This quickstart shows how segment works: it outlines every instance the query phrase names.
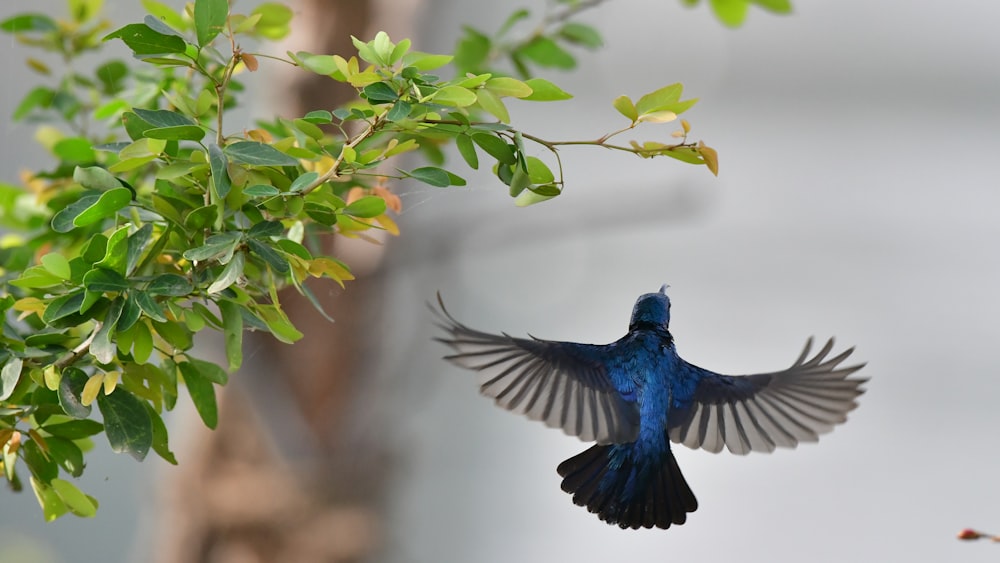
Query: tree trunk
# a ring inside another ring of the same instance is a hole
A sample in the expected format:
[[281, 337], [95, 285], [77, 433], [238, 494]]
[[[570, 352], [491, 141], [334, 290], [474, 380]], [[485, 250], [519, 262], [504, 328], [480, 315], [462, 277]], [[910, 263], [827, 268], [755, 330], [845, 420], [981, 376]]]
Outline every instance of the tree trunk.
[[[372, 275], [381, 260], [382, 248], [374, 244], [331, 238], [323, 242], [351, 267], [357, 277], [344, 291], [328, 279], [309, 285], [325, 310], [337, 321], [332, 324], [318, 313], [310, 302], [293, 290], [281, 293], [282, 307], [305, 338], [293, 345], [284, 345], [265, 333], [247, 333], [244, 366], [219, 393], [219, 424], [215, 431], [190, 428], [189, 440], [179, 467], [169, 471], [154, 554], [157, 563], [239, 563], [260, 561], [341, 562], [366, 560], [377, 547], [379, 538], [378, 504], [385, 479], [386, 453], [377, 443], [352, 443], [350, 414], [367, 357], [377, 342], [368, 336], [379, 312], [377, 276]], [[355, 52], [350, 36], [366, 37], [374, 33], [373, 23], [398, 39], [410, 33], [407, 12], [413, 11], [416, 1], [296, 0], [292, 38], [276, 49], [345, 55]], [[354, 97], [354, 91], [325, 77], [294, 69], [270, 83], [288, 84], [280, 95], [280, 105], [273, 110], [286, 117], [300, 116], [313, 109], [332, 109]]]

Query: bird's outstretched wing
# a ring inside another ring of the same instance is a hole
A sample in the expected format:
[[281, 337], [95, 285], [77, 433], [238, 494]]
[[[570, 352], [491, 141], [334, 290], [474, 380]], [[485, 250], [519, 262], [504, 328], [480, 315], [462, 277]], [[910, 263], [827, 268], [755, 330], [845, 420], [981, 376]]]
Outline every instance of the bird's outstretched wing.
[[600, 357], [606, 346], [517, 338], [505, 334], [495, 335], [470, 328], [451, 317], [438, 294], [439, 310], [432, 308], [446, 336], [434, 338], [453, 349], [455, 353], [444, 358], [457, 365], [479, 371], [480, 393], [494, 399], [497, 405], [564, 431], [585, 441], [595, 441], [601, 444], [620, 443], [634, 441], [638, 435], [639, 415], [636, 404], [625, 400], [615, 388]]
[[725, 376], [688, 364], [699, 378], [690, 407], [670, 412], [667, 425], [671, 440], [693, 448], [703, 448], [717, 454], [725, 445], [732, 453], [744, 455], [752, 451], [772, 452], [776, 447], [794, 447], [801, 441], [817, 441], [819, 435], [831, 431], [835, 425], [846, 421], [847, 413], [857, 407], [856, 398], [865, 391], [859, 387], [868, 379], [848, 377], [865, 365], [861, 364], [845, 367], [839, 366], [853, 352], [851, 348], [831, 358], [827, 358], [835, 343], [832, 338], [811, 360], [809, 354], [812, 342], [810, 338], [801, 354], [791, 367], [783, 371], [743, 376]]

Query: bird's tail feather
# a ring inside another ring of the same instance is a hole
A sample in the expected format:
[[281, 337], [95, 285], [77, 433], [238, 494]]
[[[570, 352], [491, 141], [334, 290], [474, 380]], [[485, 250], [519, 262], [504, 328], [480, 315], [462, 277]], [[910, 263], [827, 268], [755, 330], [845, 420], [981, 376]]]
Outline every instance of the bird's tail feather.
[[563, 477], [562, 490], [572, 494], [574, 503], [583, 506], [610, 524], [616, 524], [622, 528], [668, 528], [673, 524], [679, 525], [685, 523], [687, 513], [697, 510], [697, 500], [685, 480], [673, 455], [668, 449], [665, 453], [665, 458], [646, 478], [640, 475], [639, 470], [628, 455], [616, 457], [615, 468], [611, 467], [611, 450], [623, 446], [605, 445], [596, 445], [583, 452], [562, 462], [556, 470]]

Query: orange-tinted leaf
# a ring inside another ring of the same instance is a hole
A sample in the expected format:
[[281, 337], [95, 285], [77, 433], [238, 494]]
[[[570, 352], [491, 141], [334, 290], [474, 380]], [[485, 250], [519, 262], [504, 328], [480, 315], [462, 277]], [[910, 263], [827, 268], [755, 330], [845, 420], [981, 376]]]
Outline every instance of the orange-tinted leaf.
[[705, 164], [714, 175], [718, 176], [719, 165], [718, 162], [718, 155], [716, 150], [706, 145], [702, 142], [699, 142], [697, 149], [699, 154], [701, 155], [704, 160]]

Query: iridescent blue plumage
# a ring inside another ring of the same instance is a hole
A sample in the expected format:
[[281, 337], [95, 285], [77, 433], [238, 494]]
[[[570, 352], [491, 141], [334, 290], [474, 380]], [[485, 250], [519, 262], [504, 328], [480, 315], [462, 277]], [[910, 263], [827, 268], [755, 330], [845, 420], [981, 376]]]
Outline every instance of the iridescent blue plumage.
[[597, 514], [601, 519], [624, 528], [661, 527], [684, 523], [687, 514], [698, 507], [669, 447], [672, 441], [718, 453], [724, 446], [736, 454], [795, 446], [801, 441], [812, 441], [846, 419], [846, 413], [855, 408], [864, 380], [847, 378], [864, 365], [838, 367], [853, 349], [827, 360], [833, 340], [809, 360], [811, 341], [791, 368], [778, 372], [733, 377], [718, 374], [685, 362], [677, 354], [669, 329], [670, 303], [663, 286], [659, 292], [642, 295], [635, 303], [627, 335], [612, 344], [598, 345], [519, 338], [476, 331], [458, 322], [446, 311], [439, 295], [441, 327], [447, 335], [437, 339], [457, 351], [445, 359], [480, 372], [481, 392], [505, 408], [598, 444], [558, 465], [563, 490], [573, 494], [574, 502]]

